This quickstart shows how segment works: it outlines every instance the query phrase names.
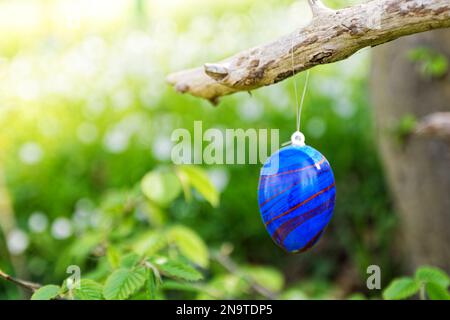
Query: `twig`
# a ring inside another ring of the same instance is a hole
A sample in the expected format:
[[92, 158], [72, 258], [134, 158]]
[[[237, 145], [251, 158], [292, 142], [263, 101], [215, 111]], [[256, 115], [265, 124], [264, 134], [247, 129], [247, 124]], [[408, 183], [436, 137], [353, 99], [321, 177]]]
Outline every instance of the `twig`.
[[[210, 296], [215, 299], [220, 299], [221, 297], [219, 292], [214, 290], [215, 289], [206, 288], [205, 286], [201, 286], [194, 284], [189, 283], [189, 285], [199, 291], [203, 291], [204, 292]], [[144, 266], [145, 267], [153, 272], [159, 284], [162, 284], [163, 282], [160, 271], [158, 269], [155, 265], [146, 260], [142, 262]]]
[[33, 292], [34, 292], [42, 286], [39, 284], [23, 280], [13, 277], [7, 274], [2, 270], [0, 268], [0, 278], [2, 278], [21, 287], [29, 290]]
[[268, 289], [260, 285], [250, 277], [239, 269], [238, 265], [227, 255], [222, 254], [214, 252], [212, 252], [211, 257], [224, 267], [229, 272], [238, 276], [248, 283], [253, 290], [265, 298], [270, 300], [274, 300], [277, 298], [275, 293]]

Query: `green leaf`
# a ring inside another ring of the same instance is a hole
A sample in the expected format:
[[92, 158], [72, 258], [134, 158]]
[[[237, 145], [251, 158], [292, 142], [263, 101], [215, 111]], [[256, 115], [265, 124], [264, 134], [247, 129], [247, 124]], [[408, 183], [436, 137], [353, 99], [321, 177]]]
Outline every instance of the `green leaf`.
[[176, 171], [178, 176], [181, 181], [188, 181], [190, 185], [194, 187], [213, 207], [217, 207], [219, 204], [219, 193], [214, 186], [204, 171], [198, 167], [191, 165], [187, 165], [183, 166], [178, 166]]
[[429, 282], [437, 284], [444, 288], [446, 288], [449, 286], [450, 282], [449, 276], [442, 270], [438, 268], [429, 266], [423, 266], [419, 268], [418, 268], [416, 272], [415, 277], [417, 281], [425, 283], [429, 283]]
[[207, 268], [209, 264], [209, 255], [207, 246], [204, 242], [195, 232], [188, 228], [183, 226], [175, 226], [170, 228], [168, 232], [168, 237], [169, 241], [175, 244], [179, 249], [182, 254], [187, 258], [196, 264], [204, 268]]
[[405, 299], [415, 294], [419, 291], [420, 287], [419, 283], [413, 279], [406, 277], [393, 280], [388, 287], [384, 290], [383, 294], [383, 298], [387, 300], [394, 300]]
[[202, 279], [203, 277], [201, 273], [189, 264], [176, 260], [168, 260], [164, 258], [162, 259], [156, 259], [155, 263], [159, 270], [164, 274], [168, 276], [189, 281], [197, 281]]
[[191, 184], [188, 175], [184, 173], [179, 170], [176, 170], [176, 173], [179, 179], [183, 192], [186, 202], [190, 202], [192, 199]]
[[120, 263], [120, 254], [118, 250], [113, 246], [108, 246], [106, 255], [111, 268], [115, 269], [119, 267]]
[[153, 256], [153, 255], [167, 246], [167, 241], [165, 236], [160, 233], [152, 231], [149, 231], [138, 237], [138, 239], [133, 243], [132, 247], [135, 252], [141, 255]]
[[152, 225], [156, 227], [165, 225], [165, 223], [167, 219], [167, 214], [164, 209], [159, 205], [151, 201], [147, 201], [139, 204], [138, 209], [139, 211], [147, 216], [149, 221]]
[[447, 289], [434, 282], [430, 282], [426, 284], [426, 292], [428, 296], [431, 300], [450, 300], [450, 295]]
[[125, 268], [131, 269], [137, 265], [141, 258], [140, 256], [135, 253], [131, 252], [133, 253], [129, 253], [122, 257], [122, 258], [120, 261], [120, 267]]
[[439, 54], [434, 56], [430, 63], [425, 67], [425, 72], [429, 73], [431, 75], [436, 77], [440, 77], [444, 76], [447, 72], [449, 68], [448, 65], [449, 65], [446, 56], [442, 55], [443, 54]]
[[280, 297], [280, 299], [287, 300], [308, 300], [308, 297], [304, 291], [300, 289], [296, 288], [292, 288], [284, 291], [283, 292]]
[[57, 297], [60, 291], [60, 287], [56, 285], [47, 285], [40, 288], [36, 291], [34, 293], [31, 298], [31, 300], [49, 300], [53, 299]]
[[269, 267], [252, 266], [241, 268], [248, 276], [261, 286], [271, 291], [279, 292], [283, 288], [284, 284], [284, 278], [282, 274], [277, 270]]
[[409, 136], [412, 134], [417, 125], [417, 119], [414, 115], [410, 114], [405, 114], [399, 119], [397, 124], [393, 127], [391, 132], [396, 140], [396, 142], [400, 144], [404, 144]]
[[197, 297], [198, 300], [205, 299], [231, 299], [235, 297], [240, 296], [249, 290], [249, 284], [240, 276], [233, 274], [220, 274], [209, 281], [202, 291]]
[[157, 284], [157, 280], [153, 270], [149, 269], [147, 269], [147, 282], [146, 288], [147, 294], [149, 299], [153, 300], [156, 299]]
[[398, 126], [398, 133], [403, 136], [408, 135], [414, 130], [417, 124], [417, 120], [415, 116], [410, 114], [405, 114], [400, 120]]
[[419, 63], [421, 73], [425, 76], [437, 77], [441, 77], [445, 75], [449, 68], [449, 64], [446, 56], [439, 52], [431, 48], [423, 47], [418, 47], [408, 52], [408, 57], [411, 61]]
[[153, 171], [146, 174], [143, 178], [141, 182], [141, 188], [145, 196], [152, 201], [163, 207], [168, 206], [179, 194], [181, 190], [180, 182], [176, 175], [172, 172], [168, 171]]
[[107, 279], [103, 290], [103, 294], [106, 299], [113, 300], [125, 300], [141, 288], [144, 284], [146, 280], [146, 269], [143, 267], [139, 267], [133, 270], [123, 268], [119, 269], [112, 273]]
[[81, 278], [79, 287], [74, 289], [73, 292], [74, 298], [77, 300], [102, 300], [103, 298], [103, 289], [102, 285], [92, 280], [88, 279], [82, 279]]

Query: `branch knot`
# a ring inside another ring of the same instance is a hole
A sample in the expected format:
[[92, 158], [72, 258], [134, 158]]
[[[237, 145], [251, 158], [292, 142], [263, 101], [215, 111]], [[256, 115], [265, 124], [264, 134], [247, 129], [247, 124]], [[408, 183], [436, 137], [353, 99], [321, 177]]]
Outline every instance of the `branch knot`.
[[223, 80], [228, 74], [228, 68], [221, 64], [205, 63], [204, 66], [205, 73], [215, 80], [218, 81]]

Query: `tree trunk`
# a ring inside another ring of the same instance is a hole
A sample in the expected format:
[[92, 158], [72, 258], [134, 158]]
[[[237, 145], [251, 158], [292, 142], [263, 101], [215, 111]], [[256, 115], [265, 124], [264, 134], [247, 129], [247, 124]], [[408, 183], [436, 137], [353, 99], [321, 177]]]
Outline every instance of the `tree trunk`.
[[388, 181], [400, 219], [400, 235], [399, 248], [408, 263], [408, 269], [412, 269], [420, 265], [427, 264], [437, 266], [450, 271], [450, 142], [439, 137], [423, 137], [412, 134], [403, 140], [398, 139], [398, 128], [405, 116], [412, 115], [419, 119], [431, 113], [442, 111], [450, 111], [450, 71], [438, 77], [426, 76], [420, 72], [420, 63], [412, 61], [407, 55], [416, 47], [426, 47], [445, 55], [450, 62], [450, 30], [438, 30], [417, 35], [406, 37], [374, 49], [371, 77], [371, 87], [377, 131], [378, 142]]

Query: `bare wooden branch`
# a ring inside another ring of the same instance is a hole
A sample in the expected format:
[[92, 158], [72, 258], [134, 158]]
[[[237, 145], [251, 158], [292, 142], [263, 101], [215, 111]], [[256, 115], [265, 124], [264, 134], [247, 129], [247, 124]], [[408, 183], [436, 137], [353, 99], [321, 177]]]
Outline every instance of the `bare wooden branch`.
[[[241, 91], [248, 91], [276, 83], [314, 66], [343, 60], [364, 47], [374, 46], [408, 35], [433, 29], [450, 27], [450, 0], [376, 0], [366, 3], [338, 10], [332, 10], [326, 7], [318, 0], [308, 0], [313, 13], [313, 18], [308, 25], [293, 32], [271, 43], [248, 49], [218, 63], [207, 63], [202, 67], [178, 72], [168, 75], [167, 80], [178, 92], [191, 94], [217, 103], [219, 97]], [[291, 59], [292, 49], [294, 54], [294, 73]]]
[[419, 122], [414, 131], [414, 135], [433, 137], [438, 137], [448, 139], [450, 140], [450, 112], [437, 112], [427, 116]]
[[3, 279], [21, 287], [31, 291], [32, 292], [34, 292], [41, 287], [41, 285], [27, 281], [15, 278], [7, 274], [0, 269], [0, 278], [4, 278]]

